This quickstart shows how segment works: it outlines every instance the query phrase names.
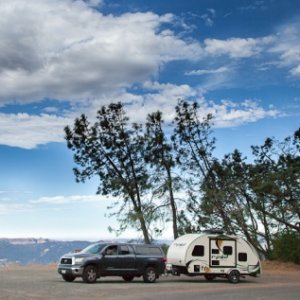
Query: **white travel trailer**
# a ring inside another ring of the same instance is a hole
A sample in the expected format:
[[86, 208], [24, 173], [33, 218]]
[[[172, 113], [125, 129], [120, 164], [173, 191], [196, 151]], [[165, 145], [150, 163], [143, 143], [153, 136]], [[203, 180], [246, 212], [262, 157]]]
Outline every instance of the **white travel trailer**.
[[241, 276], [247, 275], [254, 276], [258, 276], [261, 272], [261, 265], [259, 257], [256, 251], [252, 245], [242, 238], [237, 236], [226, 235], [221, 231], [208, 231], [202, 234], [190, 234], [184, 235], [176, 239], [169, 247], [167, 255], [167, 271], [171, 272], [175, 275], [185, 274], [190, 276], [203, 275], [208, 280], [212, 280], [216, 277], [223, 277], [228, 278], [229, 282], [234, 283], [238, 283]]

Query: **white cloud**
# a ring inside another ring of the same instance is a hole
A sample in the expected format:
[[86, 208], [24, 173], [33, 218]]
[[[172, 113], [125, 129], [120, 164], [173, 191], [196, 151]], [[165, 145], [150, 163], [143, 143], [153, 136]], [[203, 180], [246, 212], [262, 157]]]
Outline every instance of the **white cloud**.
[[[85, 108], [85, 112], [93, 123], [99, 104], [110, 103], [112, 99], [123, 102], [126, 106], [126, 112], [132, 122], [145, 122], [147, 115], [157, 110], [162, 111], [166, 122], [171, 122], [175, 116], [175, 109], [178, 99], [188, 99], [199, 102], [201, 109], [201, 113], [203, 116], [209, 113], [213, 114], [215, 118], [215, 125], [218, 127], [228, 127], [241, 125], [245, 123], [254, 122], [264, 118], [280, 116], [280, 112], [274, 108], [265, 109], [255, 101], [245, 101], [238, 103], [227, 101], [223, 101], [219, 104], [211, 100], [208, 100], [203, 97], [201, 88], [194, 88], [186, 84], [180, 85], [176, 85], [168, 83], [162, 84], [158, 82], [152, 82], [148, 81], [143, 84], [144, 93], [143, 95], [126, 92], [115, 93], [112, 98], [98, 98], [98, 101], [92, 102], [89, 106]], [[77, 113], [71, 114], [64, 117], [59, 117], [51, 114], [29, 115], [24, 113], [14, 114], [0, 114], [0, 144], [30, 149], [37, 147], [39, 145], [51, 142], [60, 142], [64, 141], [64, 133], [63, 128], [67, 125], [72, 125]]]
[[103, 1], [101, 0], [84, 0], [88, 5], [92, 7], [96, 7], [100, 5], [100, 3], [101, 5]]
[[246, 12], [248, 11], [263, 10], [267, 9], [267, 4], [266, 6], [265, 1], [255, 0], [257, 1], [254, 1], [249, 5], [236, 8], [240, 11], [246, 11]]
[[[269, 36], [254, 38], [240, 38], [234, 37], [222, 40], [220, 39], [205, 39], [202, 46], [202, 57], [208, 57], [216, 59], [222, 56], [227, 56], [231, 59], [245, 59], [256, 58], [261, 59], [258, 70], [265, 71], [270, 71], [275, 68], [286, 68], [289, 70], [289, 74], [298, 78], [300, 74], [300, 23], [297, 19], [297, 21], [293, 21], [278, 28], [277, 33]], [[208, 74], [209, 73], [201, 70], [198, 75]], [[197, 75], [197, 70], [196, 69], [191, 75]]]
[[[202, 89], [194, 88], [186, 84], [178, 85], [168, 83], [162, 84], [158, 82], [154, 82], [146, 81], [143, 86], [146, 93], [141, 96], [140, 97], [139, 101], [135, 101], [129, 106], [127, 110], [129, 116], [131, 120], [135, 120], [141, 122], [145, 122], [146, 118], [148, 114], [158, 110], [162, 111], [164, 115], [165, 120], [168, 122], [172, 121], [175, 115], [175, 107], [179, 99], [202, 99]], [[129, 100], [132, 94], [127, 94], [127, 97]], [[133, 95], [134, 100], [135, 95]]]
[[185, 73], [185, 75], [205, 75], [214, 74], [223, 73], [229, 71], [228, 67], [223, 66], [216, 69], [205, 69], [193, 70]]
[[46, 113], [58, 113], [59, 112], [58, 108], [53, 106], [48, 106], [50, 107], [46, 107], [42, 110]]
[[211, 8], [208, 8], [207, 10], [214, 18], [216, 16], [216, 12], [215, 9]]
[[[239, 60], [262, 56], [267, 52], [279, 55], [282, 64], [289, 65], [292, 76], [299, 76], [298, 47], [288, 47], [299, 44], [291, 42], [292, 38], [283, 40], [283, 35], [277, 37], [212, 39], [207, 39], [201, 44], [192, 39], [185, 40], [171, 30], [172, 24], [178, 20], [174, 15], [168, 14], [160, 16], [151, 12], [139, 13], [128, 13], [117, 16], [100, 14], [93, 6], [101, 5], [103, 1], [95, 0], [84, 1], [60, 0], [26, 1], [20, 0], [0, 1], [1, 18], [0, 23], [0, 85], [5, 88], [0, 89], [0, 107], [8, 103], [21, 104], [28, 102], [40, 101], [45, 98], [63, 100], [72, 103], [93, 118], [99, 106], [114, 101], [121, 101], [128, 104], [128, 114], [132, 120], [143, 122], [147, 114], [158, 109], [162, 111], [168, 121], [174, 117], [174, 107], [179, 99], [197, 99], [209, 111], [213, 111], [219, 116], [223, 112], [218, 126], [229, 126], [255, 119], [245, 107], [236, 111], [230, 106], [210, 104], [203, 97], [203, 90], [217, 88], [232, 81], [234, 68], [238, 69]], [[49, 106], [43, 109], [44, 114], [32, 115], [21, 113], [10, 114], [0, 113], [0, 144], [30, 149], [49, 142], [62, 142], [64, 136], [63, 127], [71, 124], [78, 114], [74, 111], [61, 116], [54, 116], [58, 111], [58, 107]], [[201, 87], [193, 87], [187, 84], [158, 83], [157, 75], [166, 63], [177, 60], [191, 60], [201, 62], [209, 57], [216, 65], [224, 55], [226, 59], [239, 59], [237, 63], [226, 62], [226, 66], [210, 69], [205, 65], [184, 75], [211, 75], [203, 80]], [[256, 113], [257, 119], [271, 116], [271, 112], [258, 106], [251, 113]], [[215, 9], [209, 8], [206, 13], [212, 20], [216, 15]], [[289, 36], [293, 37], [298, 31], [290, 27]], [[132, 91], [134, 86], [141, 86], [141, 93]], [[281, 39], [282, 43], [274, 43]]]
[[72, 119], [46, 114], [38, 115], [30, 115], [26, 113], [10, 114], [6, 114], [0, 113], [0, 144], [19, 147], [27, 149], [33, 148], [40, 144], [44, 144], [50, 142], [62, 142], [64, 135], [63, 128], [70, 123]]
[[16, 203], [0, 203], [0, 215], [9, 215], [13, 213], [22, 213], [32, 211], [32, 205], [28, 204]]
[[241, 103], [237, 103], [232, 101], [224, 100], [219, 104], [217, 104], [212, 102], [206, 106], [206, 113], [210, 113], [214, 116], [214, 120], [215, 126], [220, 128], [229, 127], [240, 126], [240, 125], [258, 121], [265, 118], [275, 118], [281, 115], [280, 111], [272, 107], [266, 109], [259, 105], [257, 101], [251, 100], [246, 100]]
[[277, 67], [281, 67], [288, 68], [291, 75], [297, 77], [300, 75], [300, 23], [298, 20], [297, 22], [293, 22], [280, 27], [278, 31], [276, 43], [269, 49], [269, 53], [278, 55], [278, 59], [275, 59]]
[[20, 102], [27, 101], [36, 101], [47, 97], [59, 99], [80, 100], [96, 97], [105, 92], [129, 86], [135, 82], [141, 82], [158, 72], [160, 66], [167, 62], [180, 59], [193, 59], [201, 54], [201, 48], [198, 43], [191, 41], [187, 42], [175, 36], [173, 32], [169, 30], [160, 31], [162, 24], [172, 22], [175, 17], [170, 14], [160, 16], [150, 12], [142, 13], [127, 13], [119, 16], [103, 15], [82, 1], [60, 0], [46, 0], [37, 2], [32, 0], [0, 1], [1, 18], [0, 23], [0, 85], [6, 88], [0, 90], [0, 102], [7, 103], [12, 100]]
[[273, 42], [274, 38], [271, 36], [267, 37], [257, 38], [230, 38], [225, 40], [215, 39], [204, 39], [204, 51], [208, 54], [206, 55], [214, 56], [227, 55], [231, 58], [246, 58], [254, 56], [259, 54], [263, 52], [267, 46]]
[[0, 215], [6, 215], [14, 213], [22, 213], [35, 210], [39, 207], [42, 208], [46, 205], [51, 205], [56, 206], [74, 204], [101, 203], [106, 205], [112, 200], [105, 196], [99, 195], [73, 195], [69, 196], [63, 196], [43, 197], [37, 198], [39, 199], [30, 200], [26, 203], [22, 203], [12, 202], [7, 199], [2, 199], [0, 203]]
[[300, 76], [300, 65], [297, 66], [291, 69], [291, 74], [295, 76]]
[[143, 85], [147, 92], [143, 96], [127, 93], [125, 97], [121, 95], [119, 100], [123, 99], [125, 103], [127, 103], [126, 111], [131, 121], [144, 122], [148, 114], [158, 109], [163, 112], [163, 115], [166, 122], [171, 122], [175, 116], [175, 109], [178, 99], [188, 99], [199, 102], [201, 118], [211, 113], [214, 117], [214, 126], [220, 128], [237, 126], [257, 121], [266, 118], [276, 118], [282, 115], [280, 111], [273, 107], [265, 108], [259, 104], [259, 100], [251, 100], [237, 101], [223, 100], [219, 103], [204, 98], [201, 88], [193, 88], [188, 85], [161, 84], [158, 82], [152, 82], [148, 81]]
[[202, 15], [201, 14], [201, 18], [204, 20], [206, 26], [210, 27], [213, 26], [214, 22], [214, 19], [216, 15], [216, 13], [215, 9], [212, 8], [208, 8], [206, 13]]
[[61, 196], [45, 197], [41, 197], [37, 199], [30, 200], [25, 203], [14, 202], [10, 199], [1, 199], [0, 204], [0, 215], [5, 215], [14, 214], [37, 211], [37, 209], [44, 209], [46, 205], [52, 205], [53, 207], [58, 206], [65, 205], [86, 204], [91, 203], [107, 205], [111, 203], [111, 199], [105, 196], [99, 195], [72, 195], [70, 196]]
[[104, 196], [98, 195], [73, 195], [71, 196], [62, 196], [46, 197], [42, 197], [38, 199], [28, 201], [32, 204], [42, 204], [61, 205], [66, 204], [83, 203], [87, 203], [100, 202], [107, 201], [108, 198]]

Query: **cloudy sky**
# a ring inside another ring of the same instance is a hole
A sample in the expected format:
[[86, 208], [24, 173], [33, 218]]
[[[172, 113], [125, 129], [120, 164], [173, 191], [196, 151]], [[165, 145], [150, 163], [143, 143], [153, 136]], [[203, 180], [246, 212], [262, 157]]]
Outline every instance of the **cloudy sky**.
[[[73, 123], [74, 118], [83, 112], [92, 118], [101, 105], [117, 101], [126, 102], [128, 114], [133, 121], [143, 121], [148, 113], [159, 109], [171, 121], [178, 98], [199, 101], [202, 114], [212, 113], [215, 118], [214, 133], [217, 139], [216, 155], [220, 156], [237, 148], [251, 159], [250, 145], [260, 145], [266, 137], [272, 136], [281, 139], [293, 133], [300, 125], [300, 6], [299, 0], [188, 0], [38, 0], [0, 0], [0, 204], [0, 237], [43, 237], [65, 239], [96, 239], [112, 236], [107, 230], [108, 225], [115, 225], [114, 220], [105, 217], [110, 200], [96, 195], [97, 181], [93, 180], [84, 184], [76, 184], [72, 171], [73, 166], [72, 153], [65, 147], [63, 127]], [[139, 233], [127, 232], [123, 236], [139, 236]]]

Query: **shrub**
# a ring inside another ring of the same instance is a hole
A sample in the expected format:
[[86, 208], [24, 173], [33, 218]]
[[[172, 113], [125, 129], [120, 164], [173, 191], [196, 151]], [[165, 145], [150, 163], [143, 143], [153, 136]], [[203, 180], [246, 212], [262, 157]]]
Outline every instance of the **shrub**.
[[280, 234], [273, 241], [273, 247], [272, 256], [274, 259], [286, 262], [292, 262], [298, 264], [300, 264], [300, 234], [296, 232], [289, 232], [291, 231]]

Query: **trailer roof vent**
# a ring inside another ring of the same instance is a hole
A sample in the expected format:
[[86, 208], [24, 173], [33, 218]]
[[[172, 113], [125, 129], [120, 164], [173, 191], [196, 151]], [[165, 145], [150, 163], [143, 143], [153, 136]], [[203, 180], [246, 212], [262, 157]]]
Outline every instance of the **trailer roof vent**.
[[222, 229], [216, 228], [213, 228], [205, 230], [202, 232], [209, 234], [224, 234], [224, 230]]

